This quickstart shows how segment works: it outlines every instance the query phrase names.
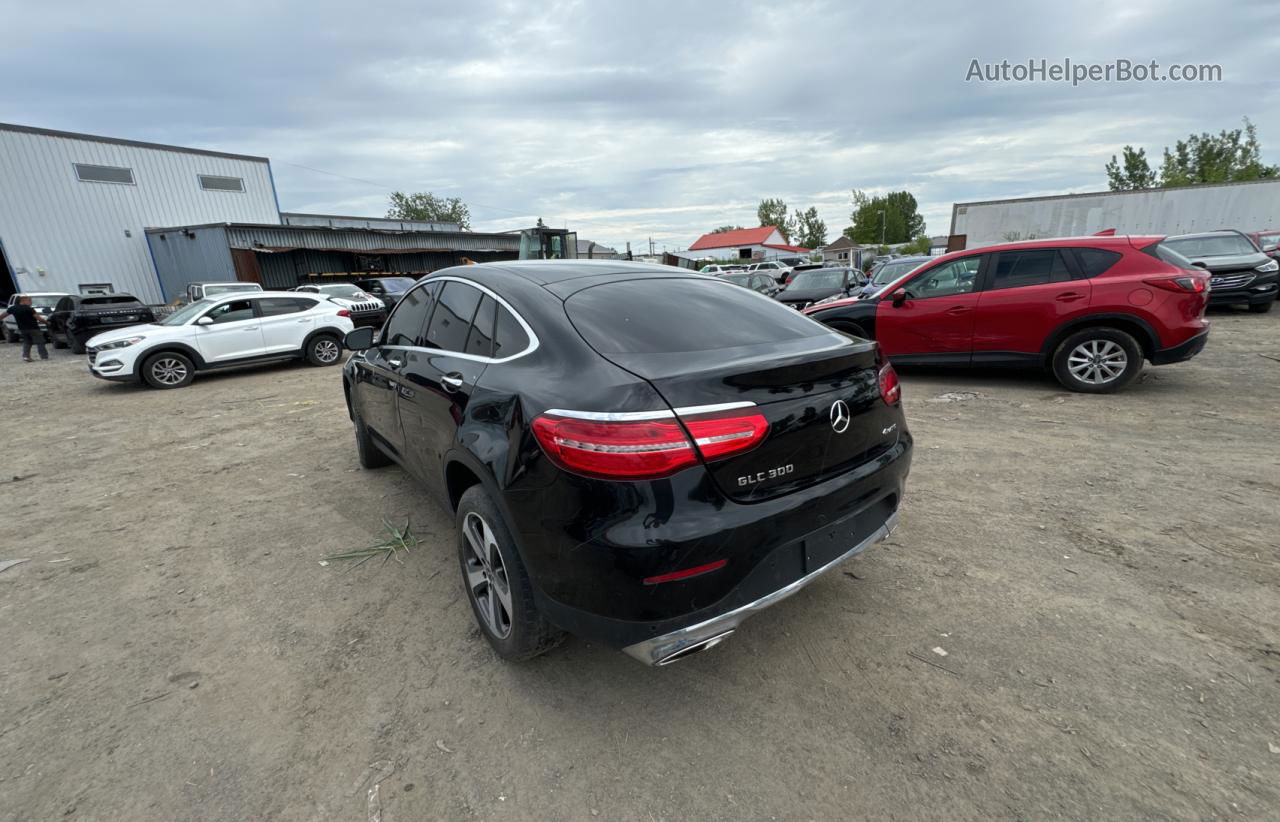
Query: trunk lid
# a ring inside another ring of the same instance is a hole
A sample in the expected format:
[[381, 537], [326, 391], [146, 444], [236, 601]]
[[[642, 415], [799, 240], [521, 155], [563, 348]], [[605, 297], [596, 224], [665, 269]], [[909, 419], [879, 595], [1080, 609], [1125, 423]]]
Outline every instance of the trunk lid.
[[672, 354], [609, 354], [607, 358], [650, 382], [671, 407], [678, 410], [743, 402], [755, 403], [737, 413], [759, 412], [770, 425], [763, 441], [752, 450], [707, 463], [707, 468], [725, 496], [743, 502], [767, 499], [812, 485], [869, 461], [893, 447], [899, 434], [900, 411], [882, 401], [879, 388], [880, 357], [877, 344], [834, 334], [787, 343], [744, 346], [721, 350]]
[[885, 404], [879, 390], [880, 351], [876, 343], [849, 338], [777, 302], [745, 288], [706, 277], [684, 276], [609, 281], [584, 287], [567, 297], [564, 310], [579, 333], [600, 355], [650, 383], [670, 406], [686, 417], [694, 415], [681, 409], [744, 403], [754, 404], [723, 413], [746, 416], [758, 411], [770, 425], [764, 437], [754, 448], [705, 463], [723, 494], [742, 503], [766, 499], [803, 488], [867, 462], [893, 447], [904, 426], [900, 407]]

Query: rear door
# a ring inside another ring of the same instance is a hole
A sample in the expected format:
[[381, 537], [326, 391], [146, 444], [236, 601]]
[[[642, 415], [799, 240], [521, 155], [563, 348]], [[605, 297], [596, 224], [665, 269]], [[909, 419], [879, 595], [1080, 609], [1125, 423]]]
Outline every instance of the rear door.
[[398, 413], [406, 444], [406, 458], [412, 470], [437, 492], [443, 488], [443, 459], [455, 441], [477, 380], [493, 354], [497, 303], [493, 297], [473, 284], [460, 280], [444, 280], [428, 324], [422, 347], [406, 351], [398, 393]]
[[903, 286], [908, 298], [896, 306], [888, 294], [879, 302], [876, 314], [875, 335], [888, 357], [967, 365], [971, 356], [974, 326], [979, 299], [980, 272], [989, 255], [972, 255], [930, 267], [907, 280]]
[[973, 354], [975, 362], [1000, 359], [1002, 354], [1021, 354], [1038, 356], [1048, 335], [1063, 322], [1090, 309], [1091, 283], [1077, 272], [1076, 258], [1067, 250], [1055, 248], [1002, 251], [994, 254], [985, 276], [985, 286], [979, 297], [974, 330]]
[[[602, 356], [648, 381], [684, 420], [708, 413], [760, 413], [770, 425], [764, 439], [755, 449], [708, 463], [708, 469], [725, 496], [744, 502], [772, 497], [819, 482], [888, 451], [900, 436], [900, 410], [883, 403], [879, 391], [879, 356], [876, 343], [852, 339], [759, 294], [719, 281], [654, 278], [611, 282], [582, 289], [568, 297], [565, 310], [579, 333]], [[732, 318], [709, 323], [711, 317]]]
[[264, 353], [291, 353], [301, 350], [303, 342], [315, 325], [315, 314], [310, 311], [317, 306], [317, 299], [300, 297], [268, 297], [255, 299], [260, 313]]
[[194, 327], [197, 347], [205, 361], [213, 364], [261, 355], [263, 351], [263, 339], [260, 320], [250, 299], [240, 299], [221, 303], [213, 307], [202, 316], [212, 320], [211, 324], [201, 325], [198, 320]]
[[363, 423], [374, 437], [395, 454], [404, 459], [404, 439], [396, 407], [402, 371], [407, 360], [407, 352], [422, 344], [427, 321], [431, 312], [439, 283], [429, 283], [410, 290], [395, 308], [374, 346], [355, 359], [354, 383], [352, 387], [354, 403]]

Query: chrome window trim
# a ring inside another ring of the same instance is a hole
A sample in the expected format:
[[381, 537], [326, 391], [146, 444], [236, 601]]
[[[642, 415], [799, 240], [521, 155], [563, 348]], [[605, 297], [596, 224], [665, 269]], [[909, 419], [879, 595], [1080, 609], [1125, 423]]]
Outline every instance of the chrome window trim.
[[[469, 279], [454, 275], [444, 275], [425, 278], [406, 291], [397, 304], [397, 309], [412, 290], [427, 287], [436, 282], [457, 281], [478, 289], [484, 294], [489, 296], [506, 309], [515, 318], [530, 340], [530, 344], [525, 349], [506, 357], [496, 358], [421, 346], [392, 345], [379, 342], [378, 347], [388, 349], [421, 352], [429, 354], [453, 357], [489, 364], [500, 364], [509, 362], [534, 352], [540, 345], [539, 338], [523, 317], [510, 303], [487, 287]], [[382, 334], [388, 328], [394, 315], [394, 310], [384, 324]]]
[[740, 401], [707, 405], [682, 407], [671, 410], [625, 412], [600, 412], [557, 409], [549, 409], [544, 413], [565, 417], [592, 421], [611, 422], [641, 421], [672, 418], [678, 415], [684, 416], [754, 407], [756, 403], [748, 401]]

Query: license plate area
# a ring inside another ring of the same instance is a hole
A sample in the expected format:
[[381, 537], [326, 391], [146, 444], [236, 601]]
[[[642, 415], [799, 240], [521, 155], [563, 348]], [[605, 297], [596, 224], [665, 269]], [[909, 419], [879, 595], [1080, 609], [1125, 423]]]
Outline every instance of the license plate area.
[[896, 504], [890, 496], [828, 527], [812, 533], [803, 540], [802, 558], [805, 574], [815, 572], [851, 551], [871, 535], [892, 516]]

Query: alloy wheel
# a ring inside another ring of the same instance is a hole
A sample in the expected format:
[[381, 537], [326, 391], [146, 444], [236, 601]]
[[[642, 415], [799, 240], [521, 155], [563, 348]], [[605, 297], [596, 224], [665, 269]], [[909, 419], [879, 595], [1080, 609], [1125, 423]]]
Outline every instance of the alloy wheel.
[[337, 343], [332, 340], [324, 339], [317, 342], [314, 348], [316, 359], [323, 363], [330, 363], [336, 361], [340, 355], [340, 349]]
[[462, 531], [470, 549], [465, 561], [465, 570], [468, 589], [487, 628], [497, 639], [504, 639], [511, 633], [513, 608], [510, 585], [501, 550], [490, 527], [480, 515], [470, 511], [464, 519]]
[[188, 372], [184, 363], [174, 358], [164, 357], [153, 363], [151, 369], [152, 375], [156, 381], [166, 385], [178, 385], [186, 379]]
[[1085, 340], [1074, 348], [1068, 356], [1067, 367], [1072, 376], [1084, 383], [1092, 385], [1105, 385], [1119, 378], [1125, 371], [1128, 365], [1128, 357], [1123, 347], [1114, 341], [1106, 339]]

